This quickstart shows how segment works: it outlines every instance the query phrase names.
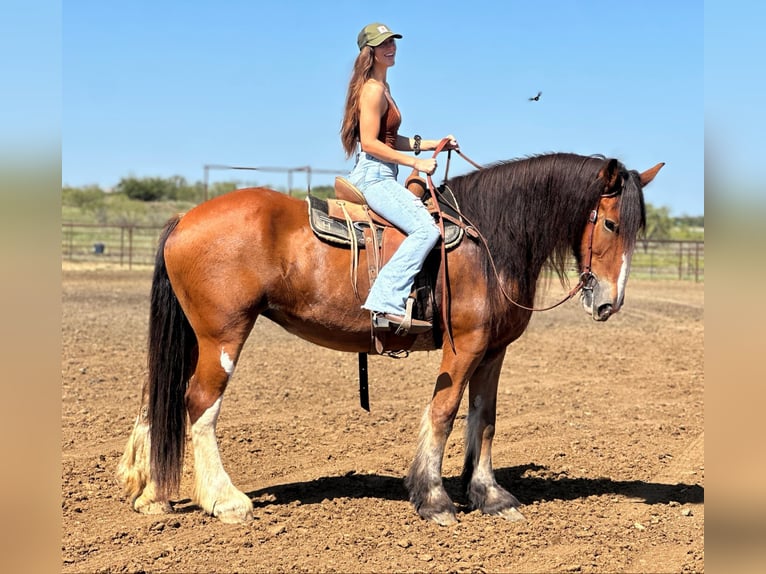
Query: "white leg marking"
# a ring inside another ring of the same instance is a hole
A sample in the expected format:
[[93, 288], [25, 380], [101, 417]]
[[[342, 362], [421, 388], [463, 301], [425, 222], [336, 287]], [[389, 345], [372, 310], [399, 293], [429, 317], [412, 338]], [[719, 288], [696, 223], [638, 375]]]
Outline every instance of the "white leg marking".
[[220, 362], [222, 367], [229, 377], [231, 377], [234, 371], [235, 365], [226, 351], [223, 348], [221, 351]]
[[149, 452], [150, 448], [149, 427], [144, 415], [139, 414], [136, 418], [133, 429], [118, 467], [118, 477], [124, 486], [125, 492], [130, 498], [132, 505], [143, 490], [150, 479]]
[[242, 522], [252, 517], [252, 503], [248, 497], [234, 487], [222, 464], [215, 434], [216, 423], [221, 409], [222, 397], [219, 397], [191, 427], [192, 441], [194, 452], [195, 486], [195, 501], [207, 512], [219, 518], [224, 522]]
[[118, 467], [117, 475], [124, 487], [125, 494], [129, 496], [133, 509], [144, 514], [159, 514], [172, 512], [172, 508], [167, 500], [158, 497], [155, 483], [151, 481], [150, 464], [150, 427], [146, 418], [146, 407], [144, 407], [135, 422], [134, 427], [125, 450]]
[[205, 500], [208, 494], [216, 493], [222, 488], [230, 484], [230, 479], [223, 468], [219, 453], [215, 432], [216, 425], [221, 406], [222, 397], [219, 397], [214, 404], [209, 407], [191, 427], [194, 452], [195, 479], [200, 504], [207, 509]]

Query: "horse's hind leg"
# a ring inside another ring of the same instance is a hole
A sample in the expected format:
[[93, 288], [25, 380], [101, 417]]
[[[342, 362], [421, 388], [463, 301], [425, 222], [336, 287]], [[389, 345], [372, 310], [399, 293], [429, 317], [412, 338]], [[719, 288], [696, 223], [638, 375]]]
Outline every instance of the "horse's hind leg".
[[505, 352], [504, 350], [484, 359], [472, 376], [469, 385], [469, 411], [466, 429], [465, 460], [462, 475], [463, 483], [472, 506], [487, 514], [498, 515], [512, 521], [523, 520], [523, 515], [516, 509], [520, 504], [516, 498], [497, 483], [492, 465], [491, 449], [495, 431], [497, 387]]
[[135, 420], [133, 429], [119, 464], [117, 472], [118, 478], [123, 485], [125, 493], [130, 499], [133, 509], [144, 514], [160, 514], [172, 512], [172, 508], [168, 500], [160, 495], [155, 483], [151, 478], [150, 463], [150, 427], [148, 419], [148, 390], [145, 385], [142, 395], [141, 408]]
[[195, 477], [194, 500], [205, 511], [226, 523], [237, 523], [252, 519], [253, 505], [249, 497], [236, 488], [224, 469], [220, 456], [215, 432], [224, 391], [232, 375], [242, 344], [224, 344], [214, 340], [201, 340], [199, 350], [199, 358], [195, 372], [189, 384], [186, 396], [187, 409], [191, 424], [191, 437], [194, 454], [194, 473]]

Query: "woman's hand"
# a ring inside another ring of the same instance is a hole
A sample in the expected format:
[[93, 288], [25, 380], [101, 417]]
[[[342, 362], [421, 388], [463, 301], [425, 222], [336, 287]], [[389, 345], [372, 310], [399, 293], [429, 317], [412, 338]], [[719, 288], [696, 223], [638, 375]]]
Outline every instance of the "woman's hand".
[[423, 159], [415, 159], [414, 167], [417, 171], [426, 173], [428, 175], [432, 175], [435, 171], [437, 167], [437, 163], [435, 158], [427, 158]]
[[444, 138], [437, 140], [427, 140], [427, 143], [424, 139], [424, 145], [421, 149], [428, 150], [436, 150], [443, 140], [448, 140], [442, 150], [459, 150], [459, 145], [455, 137], [450, 134]]
[[449, 140], [443, 149], [448, 150], [459, 150], [459, 145], [455, 137], [451, 134], [443, 138]]

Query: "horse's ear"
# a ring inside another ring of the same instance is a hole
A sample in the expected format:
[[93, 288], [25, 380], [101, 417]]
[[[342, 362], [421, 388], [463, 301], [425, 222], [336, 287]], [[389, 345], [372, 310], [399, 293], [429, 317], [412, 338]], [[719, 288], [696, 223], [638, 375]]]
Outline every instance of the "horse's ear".
[[615, 159], [608, 159], [602, 168], [599, 173], [599, 178], [604, 182], [605, 190], [608, 193], [617, 188], [620, 181], [620, 163]]
[[646, 185], [651, 182], [659, 171], [665, 164], [664, 162], [660, 162], [653, 167], [647, 170], [640, 174], [640, 179], [642, 187]]

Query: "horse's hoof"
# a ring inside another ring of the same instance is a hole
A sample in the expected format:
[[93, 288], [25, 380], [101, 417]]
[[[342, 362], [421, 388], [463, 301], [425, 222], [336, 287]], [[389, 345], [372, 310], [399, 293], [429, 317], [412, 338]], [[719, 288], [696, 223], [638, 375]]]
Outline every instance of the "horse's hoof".
[[212, 515], [222, 522], [228, 524], [239, 524], [248, 522], [253, 520], [253, 508], [252, 503], [246, 495], [238, 492], [238, 496], [227, 503], [214, 503], [212, 511]]
[[173, 512], [173, 509], [168, 501], [142, 501], [139, 497], [133, 504], [134, 510], [139, 513], [149, 515], [168, 514]]
[[454, 508], [451, 503], [449, 506], [441, 505], [441, 509], [435, 508], [426, 509], [423, 507], [418, 508], [417, 510], [420, 517], [426, 520], [432, 521], [442, 526], [447, 526], [455, 524], [458, 522]]
[[223, 523], [228, 524], [242, 524], [253, 520], [253, 515], [252, 511], [243, 512], [236, 510], [225, 512], [219, 512], [215, 514], [215, 517]]
[[513, 522], [523, 521], [526, 519], [523, 515], [519, 510], [514, 507], [509, 507], [497, 513], [496, 515], [501, 517], [508, 521]]
[[455, 514], [450, 512], [444, 512], [438, 513], [431, 516], [429, 518], [436, 523], [441, 526], [450, 526], [458, 523], [458, 521]]

